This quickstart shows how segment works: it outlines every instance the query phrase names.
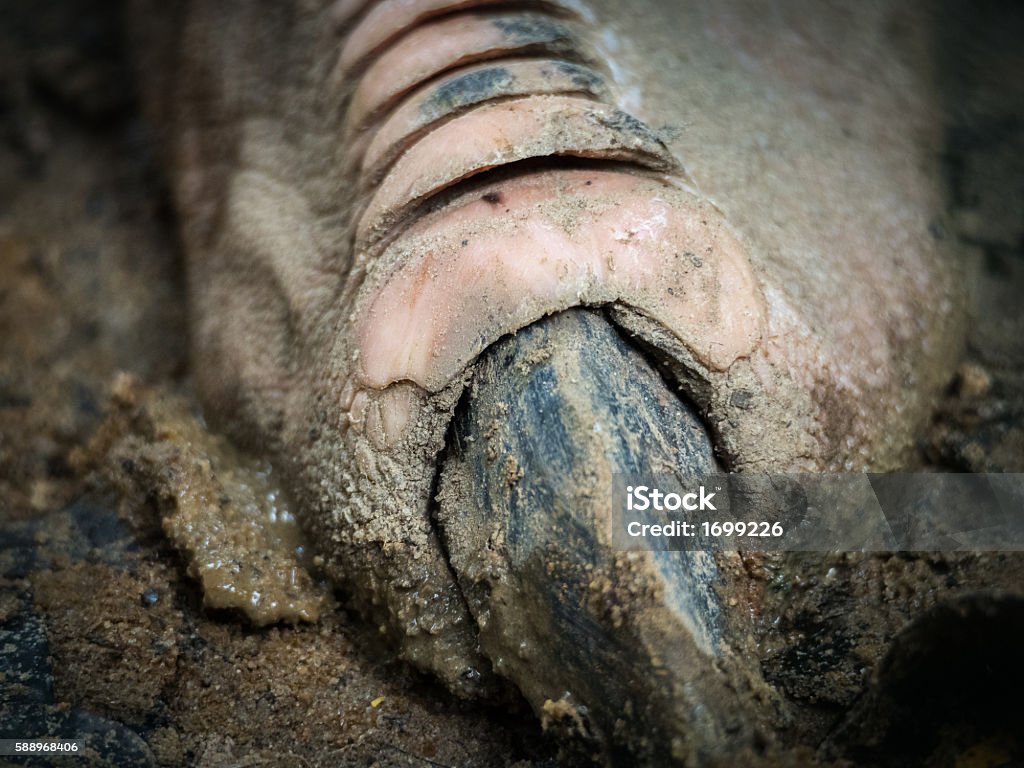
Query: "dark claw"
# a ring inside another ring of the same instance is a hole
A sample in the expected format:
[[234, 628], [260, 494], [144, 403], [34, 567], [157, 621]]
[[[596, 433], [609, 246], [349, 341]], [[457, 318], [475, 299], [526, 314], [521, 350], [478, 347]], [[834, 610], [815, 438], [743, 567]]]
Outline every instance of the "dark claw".
[[666, 382], [599, 312], [575, 309], [550, 317], [501, 341], [485, 352], [454, 422], [441, 477], [438, 517], [450, 559], [479, 628], [482, 647], [500, 673], [512, 679], [548, 725], [560, 725], [598, 743], [603, 752], [655, 764], [683, 757], [696, 763], [749, 745], [752, 734], [733, 686], [716, 585], [721, 581], [713, 556], [704, 552], [627, 553], [614, 551], [610, 542], [611, 481], [613, 474], [640, 475], [673, 470], [691, 476], [716, 470], [712, 441], [693, 408], [673, 394]]

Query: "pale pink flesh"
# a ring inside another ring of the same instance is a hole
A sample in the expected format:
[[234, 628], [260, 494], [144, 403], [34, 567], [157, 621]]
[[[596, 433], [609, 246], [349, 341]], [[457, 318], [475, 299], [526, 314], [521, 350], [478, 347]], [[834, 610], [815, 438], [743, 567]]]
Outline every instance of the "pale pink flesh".
[[609, 171], [560, 171], [514, 179], [421, 221], [401, 239], [402, 247], [415, 251], [384, 278], [361, 315], [358, 330], [361, 387], [379, 389], [407, 380], [433, 392], [445, 386], [491, 342], [549, 313], [575, 305], [619, 302], [635, 307], [676, 335], [700, 362], [714, 370], [723, 370], [756, 347], [762, 335], [765, 307], [743, 249], [713, 208], [657, 181]]
[[526, 16], [518, 14], [506, 16], [461, 15], [426, 24], [409, 33], [382, 54], [363, 75], [352, 99], [347, 120], [351, 131], [359, 130], [375, 114], [389, 107], [400, 96], [424, 82], [457, 66], [542, 48], [544, 52], [559, 53], [559, 40], [564, 40], [561, 23], [549, 20], [551, 35], [521, 37], [502, 31], [495, 22], [502, 19], [520, 23]]
[[[374, 182], [388, 165], [426, 131], [437, 126], [440, 122], [451, 119], [467, 109], [485, 101], [534, 95], [583, 94], [598, 98], [605, 94], [600, 76], [590, 70], [566, 62], [547, 59], [524, 59], [501, 62], [491, 62], [462, 69], [413, 93], [401, 105], [375, 133], [363, 157], [362, 166], [364, 179]], [[432, 107], [432, 100], [447, 87], [457, 86], [461, 79], [485, 74], [489, 71], [499, 69], [506, 78], [488, 93], [482, 93], [474, 100], [467, 99], [446, 109]], [[581, 78], [578, 73], [584, 73], [586, 77]]]
[[438, 128], [406, 152], [393, 167], [371, 200], [358, 225], [357, 242], [362, 248], [385, 232], [417, 202], [459, 181], [488, 169], [530, 158], [556, 156], [594, 157], [632, 161], [654, 169], [669, 170], [674, 162], [656, 138], [624, 119], [624, 114], [609, 106], [578, 98], [554, 96], [539, 96], [482, 106]]
[[[353, 67], [376, 51], [394, 37], [428, 19], [447, 13], [496, 5], [508, 0], [386, 0], [377, 4], [351, 33], [342, 51], [339, 66], [342, 74], [348, 74]], [[348, 20], [366, 0], [341, 0], [336, 16]], [[544, 3], [564, 16], [568, 10], [556, 3]]]

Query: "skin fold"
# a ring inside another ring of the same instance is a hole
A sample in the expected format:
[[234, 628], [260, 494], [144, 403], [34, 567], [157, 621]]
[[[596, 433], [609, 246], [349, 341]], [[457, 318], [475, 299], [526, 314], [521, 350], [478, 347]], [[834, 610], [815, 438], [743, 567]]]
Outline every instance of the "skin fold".
[[546, 59], [525, 59], [496, 63], [486, 63], [461, 69], [438, 82], [419, 89], [405, 100], [372, 135], [362, 135], [371, 142], [365, 152], [360, 151], [358, 136], [353, 136], [353, 156], [362, 155], [361, 177], [371, 184], [377, 182], [396, 159], [442, 119], [462, 112], [473, 106], [498, 99], [553, 94], [571, 94], [599, 100], [606, 96], [606, 87], [600, 75], [592, 69], [569, 62]]
[[730, 471], [885, 471], [901, 466], [960, 352], [967, 275], [941, 236], [940, 122], [929, 83], [928, 18], [911, 4], [875, 2], [844, 6], [789, 0], [781, 2], [635, 3], [529, 4], [529, 11], [491, 2], [424, 0], [187, 3], [162, 12], [139, 0], [137, 17], [148, 112], [161, 133], [188, 263], [195, 379], [211, 418], [280, 465], [304, 510], [304, 522], [326, 559], [326, 570], [391, 637], [402, 655], [465, 696], [494, 690], [494, 673], [431, 517], [438, 465], [455, 410], [482, 350], [547, 315], [576, 306], [602, 307], [657, 358], [702, 417], [720, 462]]

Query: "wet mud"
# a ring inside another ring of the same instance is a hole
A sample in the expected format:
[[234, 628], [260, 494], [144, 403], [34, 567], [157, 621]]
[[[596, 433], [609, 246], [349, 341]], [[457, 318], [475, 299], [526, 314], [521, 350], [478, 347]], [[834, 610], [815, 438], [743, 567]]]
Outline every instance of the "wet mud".
[[[106, 3], [70, 0], [36, 9], [0, 2], [0, 317], [0, 739], [51, 733], [85, 739], [87, 754], [67, 764], [162, 766], [543, 766], [588, 764], [589, 751], [554, 736], [585, 733], [590, 726], [571, 701], [550, 698], [538, 723], [518, 694], [500, 687], [487, 704], [459, 699], [399, 661], [384, 634], [350, 610], [350, 594], [327, 585], [309, 547], [288, 530], [259, 525], [240, 539], [216, 534], [224, 513], [266, 522], [279, 489], [261, 459], [238, 453], [205, 423], [192, 385], [196, 364], [186, 353], [188, 314], [180, 248], [148, 127], [141, 119], [122, 42], [122, 18]], [[777, 743], [745, 755], [748, 765], [922, 765], [996, 768], [1024, 761], [1016, 734], [1024, 712], [1018, 653], [1024, 607], [1024, 559], [1015, 554], [946, 555], [901, 553], [887, 556], [738, 554], [719, 561], [726, 585], [716, 595], [731, 634], [792, 713], [778, 727]], [[1024, 471], [1024, 248], [1024, 195], [1018, 161], [1024, 154], [1024, 92], [1012, 93], [1024, 64], [1013, 42], [1024, 24], [992, 5], [969, 17], [970, 49], [951, 58], [972, 63], [950, 78], [950, 220], [934, 236], [957, 239], [981, 262], [965, 354], [913, 460], [928, 471]], [[618, 598], [593, 579], [594, 605], [613, 612]], [[498, 454], [510, 489], [521, 480], [521, 468]], [[249, 591], [216, 599], [217, 584], [250, 583]]]

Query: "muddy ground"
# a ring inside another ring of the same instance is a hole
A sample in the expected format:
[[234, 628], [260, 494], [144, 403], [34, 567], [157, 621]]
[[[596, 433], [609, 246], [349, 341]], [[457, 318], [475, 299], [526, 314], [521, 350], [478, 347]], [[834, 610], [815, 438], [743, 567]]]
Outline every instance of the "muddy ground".
[[[375, 631], [345, 611], [345, 595], [316, 590], [318, 623], [252, 625], [234, 610], [205, 607], [195, 568], [164, 532], [181, 489], [209, 483], [219, 505], [243, 504], [217, 479], [231, 462], [195, 433], [204, 423], [190, 390], [183, 277], [175, 227], [124, 59], [118, 3], [70, 0], [33, 7], [18, 0], [0, 0], [0, 738], [58, 733], [87, 739], [95, 765], [228, 766], [555, 766], [560, 747], [520, 704], [486, 707], [456, 700], [431, 681], [396, 662]], [[747, 557], [738, 565], [756, 576], [764, 676], [781, 689], [797, 715], [786, 741], [805, 747], [764, 761], [804, 764], [815, 754], [825, 764], [991, 766], [1024, 764], [1014, 731], [1024, 719], [1019, 654], [1024, 594], [1024, 557], [999, 553], [975, 556]], [[920, 468], [950, 471], [1024, 471], [1024, 51], [1024, 15], [991, 1], [950, 20], [945, 79], [948, 105], [950, 203], [957, 237], [982, 264], [967, 355], [920, 449]]]

